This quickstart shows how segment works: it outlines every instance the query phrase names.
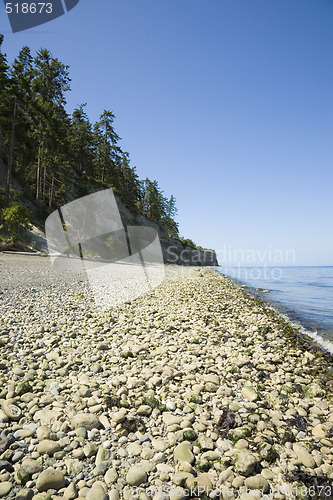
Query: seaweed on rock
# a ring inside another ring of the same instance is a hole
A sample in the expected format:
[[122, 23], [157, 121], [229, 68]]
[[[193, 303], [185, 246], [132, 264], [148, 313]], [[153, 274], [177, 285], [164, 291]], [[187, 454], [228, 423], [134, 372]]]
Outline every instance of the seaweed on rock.
[[297, 484], [302, 483], [307, 488], [309, 497], [314, 500], [325, 499], [332, 499], [333, 491], [333, 480], [327, 476], [315, 476], [301, 469], [298, 469], [289, 474], [286, 474], [284, 479], [288, 482]]

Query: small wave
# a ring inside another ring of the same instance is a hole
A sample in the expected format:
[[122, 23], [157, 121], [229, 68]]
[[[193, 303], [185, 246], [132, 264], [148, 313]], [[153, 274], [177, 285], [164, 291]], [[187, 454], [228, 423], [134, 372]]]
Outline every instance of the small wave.
[[302, 327], [301, 330], [302, 333], [310, 337], [314, 340], [316, 344], [320, 345], [324, 350], [332, 354], [333, 354], [333, 343], [330, 341], [325, 339], [315, 331], [314, 332], [307, 330], [306, 329]]
[[296, 321], [286, 314], [280, 311], [276, 307], [272, 306], [268, 308], [278, 313], [280, 317], [281, 317], [292, 326], [298, 329], [302, 334], [312, 338], [313, 341], [325, 351], [333, 355], [333, 342], [329, 340], [325, 339], [316, 331], [312, 331], [307, 329], [302, 326], [300, 322]]

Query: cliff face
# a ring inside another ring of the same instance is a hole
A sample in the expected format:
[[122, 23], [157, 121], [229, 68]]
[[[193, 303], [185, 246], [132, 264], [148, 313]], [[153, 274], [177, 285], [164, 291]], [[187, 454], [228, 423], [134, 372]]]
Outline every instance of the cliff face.
[[[158, 234], [162, 249], [165, 264], [173, 264], [189, 266], [217, 266], [218, 262], [214, 251], [207, 250], [203, 251], [191, 246], [184, 247], [180, 240], [169, 237], [168, 233], [151, 220], [140, 214], [135, 214], [128, 209], [123, 203], [118, 196], [115, 197], [124, 226], [147, 226], [155, 229]], [[35, 226], [32, 231], [24, 231], [23, 236], [27, 243], [43, 253], [47, 253], [47, 242], [44, 234]]]
[[[168, 233], [160, 227], [154, 222], [148, 219], [143, 214], [135, 214], [129, 210], [117, 195], [115, 195], [120, 214], [123, 222], [125, 226], [146, 226], [151, 227], [157, 231], [161, 245], [165, 264], [173, 264], [195, 266], [217, 266], [218, 264], [216, 253], [210, 250], [200, 250], [192, 246], [186, 246], [185, 248], [180, 240], [169, 237]], [[29, 251], [34, 249], [43, 253], [47, 253], [47, 243], [44, 232], [45, 228], [43, 223], [39, 220], [38, 227], [34, 226], [32, 230], [22, 232], [22, 236], [26, 242], [22, 242], [21, 249], [25, 248]], [[22, 193], [22, 199], [33, 215], [33, 219], [36, 219], [37, 205], [31, 200], [25, 199], [23, 187], [12, 177], [12, 188]], [[80, 197], [75, 182], [69, 185], [68, 195], [69, 201], [76, 199]], [[6, 168], [0, 160], [0, 186], [3, 187], [5, 183]], [[2, 243], [0, 246], [0, 250], [11, 249]], [[97, 186], [90, 186], [89, 192], [95, 192]]]
[[182, 265], [197, 266], [219, 266], [215, 252], [210, 250], [199, 250], [198, 248], [191, 246], [184, 247], [181, 241], [177, 239], [169, 237], [168, 233], [160, 227], [154, 222], [148, 219], [141, 214], [133, 214], [122, 202], [117, 195], [116, 199], [123, 222], [125, 226], [149, 226], [156, 230], [159, 236], [165, 263]]

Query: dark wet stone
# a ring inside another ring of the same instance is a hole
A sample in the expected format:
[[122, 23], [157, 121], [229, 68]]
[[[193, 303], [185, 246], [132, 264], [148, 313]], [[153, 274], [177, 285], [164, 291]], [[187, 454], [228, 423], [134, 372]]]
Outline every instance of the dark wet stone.
[[9, 447], [9, 446], [15, 442], [15, 440], [12, 434], [2, 438], [0, 441], [0, 455], [6, 451]]
[[105, 399], [105, 403], [108, 409], [112, 409], [114, 407], [119, 407], [120, 399], [120, 397], [116, 396], [107, 396]]
[[222, 415], [221, 415], [218, 423], [217, 424], [217, 428], [220, 430], [227, 431], [234, 428], [236, 424], [235, 414], [229, 408], [225, 407], [222, 410]]
[[287, 425], [289, 426], [293, 426], [300, 430], [301, 431], [305, 431], [307, 426], [307, 421], [303, 416], [297, 415], [296, 417], [289, 419], [286, 420]]
[[14, 470], [13, 466], [7, 461], [5, 460], [0, 460], [0, 471], [2, 470], [6, 470], [8, 472], [13, 472]]
[[125, 418], [123, 422], [121, 423], [122, 427], [128, 431], [130, 433], [134, 433], [138, 431], [139, 431], [144, 434], [145, 430], [145, 426], [143, 420], [140, 418]]
[[300, 393], [298, 394], [303, 394], [303, 389], [301, 385], [302, 384], [295, 384], [295, 389]]

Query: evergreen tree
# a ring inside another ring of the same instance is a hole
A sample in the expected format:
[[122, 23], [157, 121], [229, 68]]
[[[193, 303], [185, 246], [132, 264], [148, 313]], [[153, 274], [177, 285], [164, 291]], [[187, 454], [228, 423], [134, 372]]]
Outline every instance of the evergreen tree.
[[113, 126], [113, 122], [115, 117], [111, 111], [104, 110], [98, 122], [94, 126], [94, 132], [96, 151], [96, 173], [101, 182], [105, 182], [119, 192], [121, 188], [120, 170], [119, 165], [121, 162], [122, 151], [117, 145], [120, 138], [116, 133]]
[[23, 47], [18, 56], [15, 60], [10, 71], [10, 80], [9, 91], [11, 96], [10, 105], [13, 109], [13, 115], [12, 132], [9, 143], [8, 170], [11, 171], [12, 167], [15, 173], [24, 184], [27, 180], [29, 167], [35, 160], [35, 152], [36, 144], [33, 137], [33, 133], [35, 125], [34, 118], [34, 95], [32, 89], [32, 81], [34, 76], [33, 59], [29, 47]]
[[[9, 68], [6, 55], [2, 51], [2, 47], [4, 36], [0, 33], [0, 161], [6, 161], [6, 148], [5, 144], [8, 131], [10, 128], [10, 107], [9, 102], [10, 98], [9, 87], [10, 80], [8, 72]], [[9, 191], [10, 179], [10, 173], [8, 170], [7, 175], [5, 189], [5, 204], [8, 204]]]
[[164, 215], [161, 222], [162, 227], [166, 230], [171, 237], [179, 237], [179, 230], [178, 223], [174, 219], [178, 212], [176, 205], [176, 201], [175, 196], [171, 195], [170, 199], [165, 199], [164, 208]]
[[16, 176], [24, 186], [27, 196], [34, 195], [43, 211], [48, 206], [50, 210], [58, 205], [68, 202], [71, 198], [70, 191], [73, 187], [73, 196], [82, 196], [101, 186], [112, 188], [130, 210], [142, 213], [165, 229], [171, 236], [178, 236], [178, 226], [174, 219], [177, 213], [175, 197], [166, 198], [158, 185], [157, 181], [146, 180], [140, 181], [135, 169], [131, 167], [129, 153], [123, 152], [119, 144], [120, 138], [114, 128], [114, 113], [105, 109], [96, 124], [92, 127], [83, 104], [73, 111], [72, 117], [68, 115], [65, 108], [66, 102], [65, 95], [70, 89], [69, 69], [46, 49], [41, 49], [33, 59], [29, 47], [24, 46], [10, 68], [5, 54], [1, 50], [4, 36], [0, 35], [0, 160], [7, 164], [6, 204], [10, 205], [10, 182], [12, 174]]
[[139, 212], [140, 203], [144, 195], [143, 193], [141, 184], [135, 168], [130, 166], [130, 161], [128, 153], [123, 153], [120, 165], [121, 179], [121, 183], [120, 196], [126, 205], [129, 209], [135, 212]]
[[164, 199], [163, 195], [160, 190], [157, 181], [152, 181], [147, 178], [143, 182], [143, 186], [144, 194], [143, 199], [141, 205], [143, 213], [150, 219], [158, 223], [162, 220], [164, 213]]
[[84, 109], [87, 103], [84, 103], [74, 110], [71, 119], [71, 139], [72, 159], [74, 167], [77, 171], [85, 176], [90, 177], [94, 175], [94, 138], [92, 130], [92, 126], [89, 121], [87, 114]]
[[62, 63], [57, 59], [53, 58], [49, 51], [45, 49], [41, 49], [37, 54], [35, 61], [35, 76], [33, 82], [33, 90], [35, 93], [35, 100], [37, 119], [37, 123], [35, 131], [35, 135], [38, 141], [38, 146], [36, 180], [36, 199], [45, 201], [47, 183], [49, 172], [49, 164], [53, 163], [58, 154], [57, 147], [61, 139], [57, 135], [61, 129], [60, 123], [64, 120], [67, 121], [68, 117], [64, 107], [66, 103], [65, 96], [65, 92], [70, 90], [70, 80], [67, 66]]

